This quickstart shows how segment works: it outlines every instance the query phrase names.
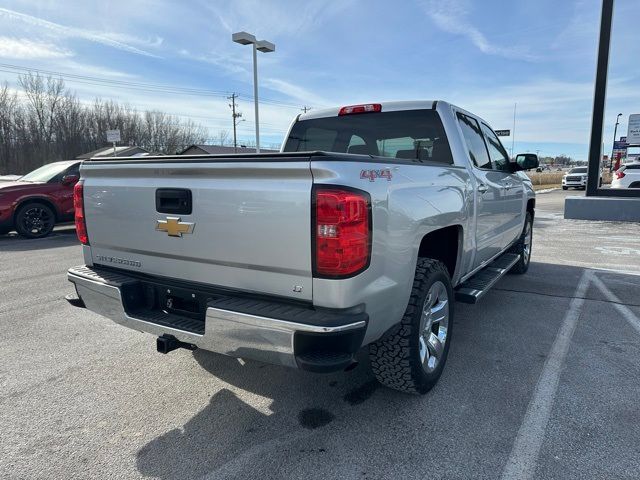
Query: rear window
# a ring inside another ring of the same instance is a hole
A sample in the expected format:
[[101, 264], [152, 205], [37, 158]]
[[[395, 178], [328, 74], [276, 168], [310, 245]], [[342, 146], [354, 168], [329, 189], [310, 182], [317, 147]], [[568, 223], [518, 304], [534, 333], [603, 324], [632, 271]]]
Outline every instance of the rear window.
[[304, 120], [295, 123], [285, 145], [284, 152], [321, 151], [374, 155], [419, 163], [430, 161], [447, 164], [453, 164], [452, 156], [440, 117], [434, 110], [401, 111], [359, 114]]

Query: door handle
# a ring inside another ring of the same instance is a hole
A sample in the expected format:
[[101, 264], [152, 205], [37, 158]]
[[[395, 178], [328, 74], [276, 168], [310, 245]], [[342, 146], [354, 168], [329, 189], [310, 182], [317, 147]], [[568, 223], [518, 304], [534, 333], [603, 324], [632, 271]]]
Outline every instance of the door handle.
[[488, 191], [488, 187], [484, 184], [480, 184], [477, 189], [478, 191], [478, 192], [482, 193], [482, 194], [487, 192]]

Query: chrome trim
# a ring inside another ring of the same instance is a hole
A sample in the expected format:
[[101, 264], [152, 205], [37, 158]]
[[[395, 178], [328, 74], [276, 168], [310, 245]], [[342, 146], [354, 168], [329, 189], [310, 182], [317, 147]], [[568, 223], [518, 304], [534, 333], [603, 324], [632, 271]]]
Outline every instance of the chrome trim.
[[336, 333], [365, 327], [366, 322], [362, 321], [336, 326], [317, 326], [252, 315], [211, 307], [207, 308], [205, 320], [205, 333], [201, 335], [153, 323], [132, 317], [125, 312], [120, 287], [74, 274], [72, 268], [68, 273], [68, 280], [75, 284], [77, 293], [84, 303], [87, 309], [104, 316], [123, 326], [158, 336], [169, 334], [182, 342], [193, 344], [200, 348], [234, 357], [261, 361], [269, 363], [293, 367], [297, 367], [294, 352], [294, 338], [296, 332], [327, 333]]

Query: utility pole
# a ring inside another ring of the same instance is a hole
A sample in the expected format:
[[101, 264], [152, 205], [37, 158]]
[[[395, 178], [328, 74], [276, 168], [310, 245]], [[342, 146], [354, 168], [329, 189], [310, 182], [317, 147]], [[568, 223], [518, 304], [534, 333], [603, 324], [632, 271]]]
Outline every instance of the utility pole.
[[[624, 114], [620, 113], [616, 116], [616, 121], [614, 129], [613, 142], [612, 151], [610, 159], [609, 170], [611, 173], [613, 170], [613, 160], [615, 149], [615, 145], [617, 133], [617, 129], [619, 124], [619, 118]], [[604, 152], [604, 147], [603, 150]]]
[[515, 147], [515, 140], [516, 120], [516, 111], [517, 103], [514, 103], [514, 109], [513, 124], [512, 137], [512, 141], [511, 156], [514, 157], [515, 155], [514, 149]]
[[243, 120], [237, 121], [238, 118], [242, 117], [242, 112], [236, 112], [236, 106], [235, 99], [237, 98], [237, 94], [233, 93], [230, 97], [226, 97], [233, 102], [229, 105], [232, 110], [233, 131], [234, 147], [234, 153], [237, 153], [237, 139], [236, 128], [238, 123]]
[[311, 110], [311, 107], [303, 106], [304, 107], [300, 109], [305, 113], [307, 113], [307, 111]]

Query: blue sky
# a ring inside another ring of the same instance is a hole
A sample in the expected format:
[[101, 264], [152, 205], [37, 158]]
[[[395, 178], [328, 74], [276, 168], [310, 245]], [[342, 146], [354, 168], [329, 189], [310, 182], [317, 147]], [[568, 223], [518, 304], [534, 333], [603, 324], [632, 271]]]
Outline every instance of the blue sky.
[[[169, 93], [67, 80], [67, 84], [85, 102], [97, 96], [128, 103], [140, 109], [159, 109], [208, 126], [212, 138], [221, 130], [231, 130], [231, 113], [225, 96], [235, 91], [243, 95], [238, 105], [246, 121], [240, 124], [239, 138], [249, 142], [253, 137], [251, 50], [231, 42], [231, 32], [245, 30], [276, 43], [276, 53], [259, 54], [262, 146], [280, 143], [292, 118], [306, 105], [314, 108], [374, 101], [416, 99], [446, 99], [487, 119], [495, 129], [512, 129], [514, 105], [517, 101], [516, 152], [539, 150], [541, 155], [568, 154], [579, 160], [587, 158], [600, 8], [599, 0], [544, 0], [508, 2], [495, 0], [409, 0], [401, 2], [363, 0], [251, 1], [101, 1], [0, 1], [0, 63], [115, 81], [169, 85], [182, 91]], [[640, 38], [637, 27], [640, 9], [638, 0], [617, 0], [605, 130], [605, 154], [610, 148], [616, 113], [623, 113], [619, 132], [625, 133], [628, 113], [640, 113]], [[16, 86], [17, 71], [0, 65], [0, 80]], [[184, 89], [208, 90], [208, 95], [185, 95]], [[511, 147], [511, 138], [504, 138], [505, 146]]]

